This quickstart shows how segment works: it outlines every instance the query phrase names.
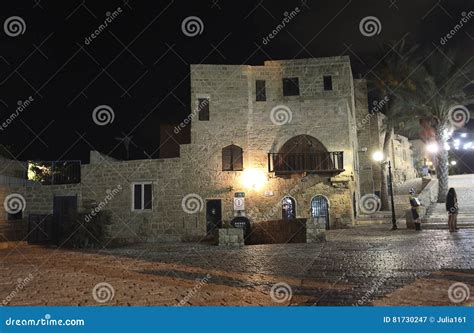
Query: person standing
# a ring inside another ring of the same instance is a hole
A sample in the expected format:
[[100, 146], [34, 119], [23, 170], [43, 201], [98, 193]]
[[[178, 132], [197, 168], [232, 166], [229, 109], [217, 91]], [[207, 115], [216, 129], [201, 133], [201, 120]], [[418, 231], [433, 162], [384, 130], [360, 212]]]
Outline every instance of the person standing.
[[450, 188], [447, 195], [446, 202], [446, 209], [448, 213], [448, 227], [450, 232], [454, 232], [458, 230], [457, 224], [458, 206], [457, 196], [456, 192], [454, 188]]
[[411, 188], [409, 192], [410, 196], [409, 197], [411, 208], [412, 217], [415, 225], [415, 230], [420, 232], [421, 228], [421, 222], [419, 212], [419, 208], [421, 204], [420, 200], [416, 197], [416, 192], [414, 188]]

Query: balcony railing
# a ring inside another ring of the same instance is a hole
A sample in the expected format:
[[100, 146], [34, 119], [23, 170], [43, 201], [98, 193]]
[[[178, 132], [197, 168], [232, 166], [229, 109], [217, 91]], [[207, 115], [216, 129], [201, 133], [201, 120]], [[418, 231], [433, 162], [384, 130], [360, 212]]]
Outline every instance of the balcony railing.
[[304, 153], [268, 153], [268, 171], [278, 174], [307, 173], [321, 173], [336, 174], [344, 171], [343, 166], [343, 151], [339, 152], [326, 152]]
[[81, 182], [81, 160], [68, 160], [66, 161], [32, 161], [28, 163], [28, 179], [39, 182], [44, 185], [73, 184]]

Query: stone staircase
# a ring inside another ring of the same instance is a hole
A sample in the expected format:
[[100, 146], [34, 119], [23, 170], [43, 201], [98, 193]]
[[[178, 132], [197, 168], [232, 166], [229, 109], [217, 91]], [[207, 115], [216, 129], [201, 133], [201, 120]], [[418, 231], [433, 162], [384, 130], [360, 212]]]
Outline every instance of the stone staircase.
[[[356, 225], [361, 225], [361, 226], [382, 224], [386, 224], [391, 223], [391, 211], [378, 211], [378, 212], [368, 215], [360, 214], [356, 219]], [[397, 217], [398, 221], [399, 217]]]
[[[474, 174], [467, 175], [449, 176], [449, 185], [455, 188], [457, 193], [459, 205], [458, 224], [458, 228], [474, 228]], [[430, 206], [426, 215], [422, 220], [422, 227], [426, 229], [448, 229], [447, 221], [448, 219], [448, 215], [446, 211], [444, 203], [440, 203]]]
[[[444, 203], [439, 203], [429, 208], [427, 214], [422, 220], [422, 227], [426, 229], [447, 229], [448, 227], [447, 223], [448, 219], [448, 215], [446, 211]], [[461, 206], [458, 216], [458, 228], [474, 228], [474, 202], [467, 206]]]

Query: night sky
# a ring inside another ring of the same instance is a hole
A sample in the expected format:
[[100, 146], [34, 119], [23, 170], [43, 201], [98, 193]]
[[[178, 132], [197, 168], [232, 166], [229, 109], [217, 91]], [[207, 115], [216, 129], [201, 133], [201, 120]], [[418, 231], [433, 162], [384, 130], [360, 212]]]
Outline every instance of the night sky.
[[[119, 158], [124, 156], [124, 147], [114, 138], [132, 134], [131, 157], [136, 158], [157, 157], [159, 149], [159, 123], [180, 122], [190, 111], [189, 63], [260, 65], [269, 60], [348, 55], [351, 59], [354, 77], [367, 75], [382, 55], [380, 49], [383, 43], [405, 39], [411, 44], [420, 44], [424, 50], [431, 50], [436, 46], [443, 50], [458, 49], [464, 61], [473, 56], [474, 18], [444, 46], [439, 41], [462, 18], [462, 13], [474, 10], [472, 0], [369, 1], [343, 0], [319, 1], [177, 1], [37, 1], [2, 1], [1, 24], [14, 15], [24, 19], [26, 31], [13, 38], [0, 29], [0, 123], [18, 108], [18, 100], [25, 101], [32, 95], [33, 102], [6, 128], [0, 132], [0, 143], [6, 145], [14, 158], [47, 160], [80, 159], [87, 163], [89, 150], [94, 149]], [[381, 22], [381, 33], [372, 37], [362, 36], [358, 24], [365, 16], [376, 16]], [[97, 125], [92, 118], [93, 110], [100, 105], [109, 105], [114, 111], [114, 122], [104, 126]], [[183, 33], [181, 23], [189, 16], [199, 17], [204, 25], [202, 33], [190, 38]], [[262, 41], [281, 21], [286, 12], [291, 12], [296, 6], [301, 10], [282, 31], [265, 46]], [[87, 45], [85, 41], [119, 6], [122, 10], [101, 33]]]

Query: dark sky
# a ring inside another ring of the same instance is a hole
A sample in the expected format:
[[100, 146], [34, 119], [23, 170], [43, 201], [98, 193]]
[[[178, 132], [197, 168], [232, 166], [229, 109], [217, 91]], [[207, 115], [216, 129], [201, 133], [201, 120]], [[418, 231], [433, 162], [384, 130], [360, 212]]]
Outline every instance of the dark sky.
[[[0, 29], [0, 119], [2, 123], [16, 109], [18, 101], [32, 96], [34, 100], [7, 128], [0, 132], [0, 143], [6, 144], [17, 159], [80, 159], [87, 161], [89, 149], [94, 149], [120, 157], [124, 149], [114, 138], [129, 133], [133, 134], [132, 158], [144, 158], [143, 150], [155, 158], [159, 154], [159, 122], [180, 122], [189, 112], [189, 63], [225, 64], [260, 64], [269, 59], [286, 59], [344, 55], [350, 55], [355, 77], [367, 74], [380, 57], [380, 47], [382, 43], [406, 38], [409, 43], [417, 43], [429, 50], [434, 48], [433, 43], [444, 49], [458, 49], [466, 60], [473, 55], [474, 22], [470, 22], [444, 46], [439, 44], [440, 39], [458, 22], [463, 13], [474, 9], [470, 0], [398, 0], [351, 1], [345, 0], [317, 1], [226, 1], [222, 0], [196, 1], [33, 1], [2, 1], [0, 15], [1, 23], [13, 16], [20, 16], [27, 26], [24, 33], [12, 38]], [[114, 122], [105, 126], [97, 126], [92, 119], [92, 112], [98, 105], [109, 105], [114, 111]], [[376, 16], [381, 22], [381, 33], [372, 37], [363, 36], [359, 30], [359, 23], [365, 16]], [[300, 12], [268, 45], [262, 45], [262, 39], [280, 23], [286, 12], [290, 12], [299, 6]], [[185, 36], [180, 25], [188, 16], [198, 16], [203, 22], [203, 32], [195, 37]], [[123, 10], [105, 30], [87, 45], [83, 41], [103, 23], [107, 12], [112, 12], [119, 7]]]

